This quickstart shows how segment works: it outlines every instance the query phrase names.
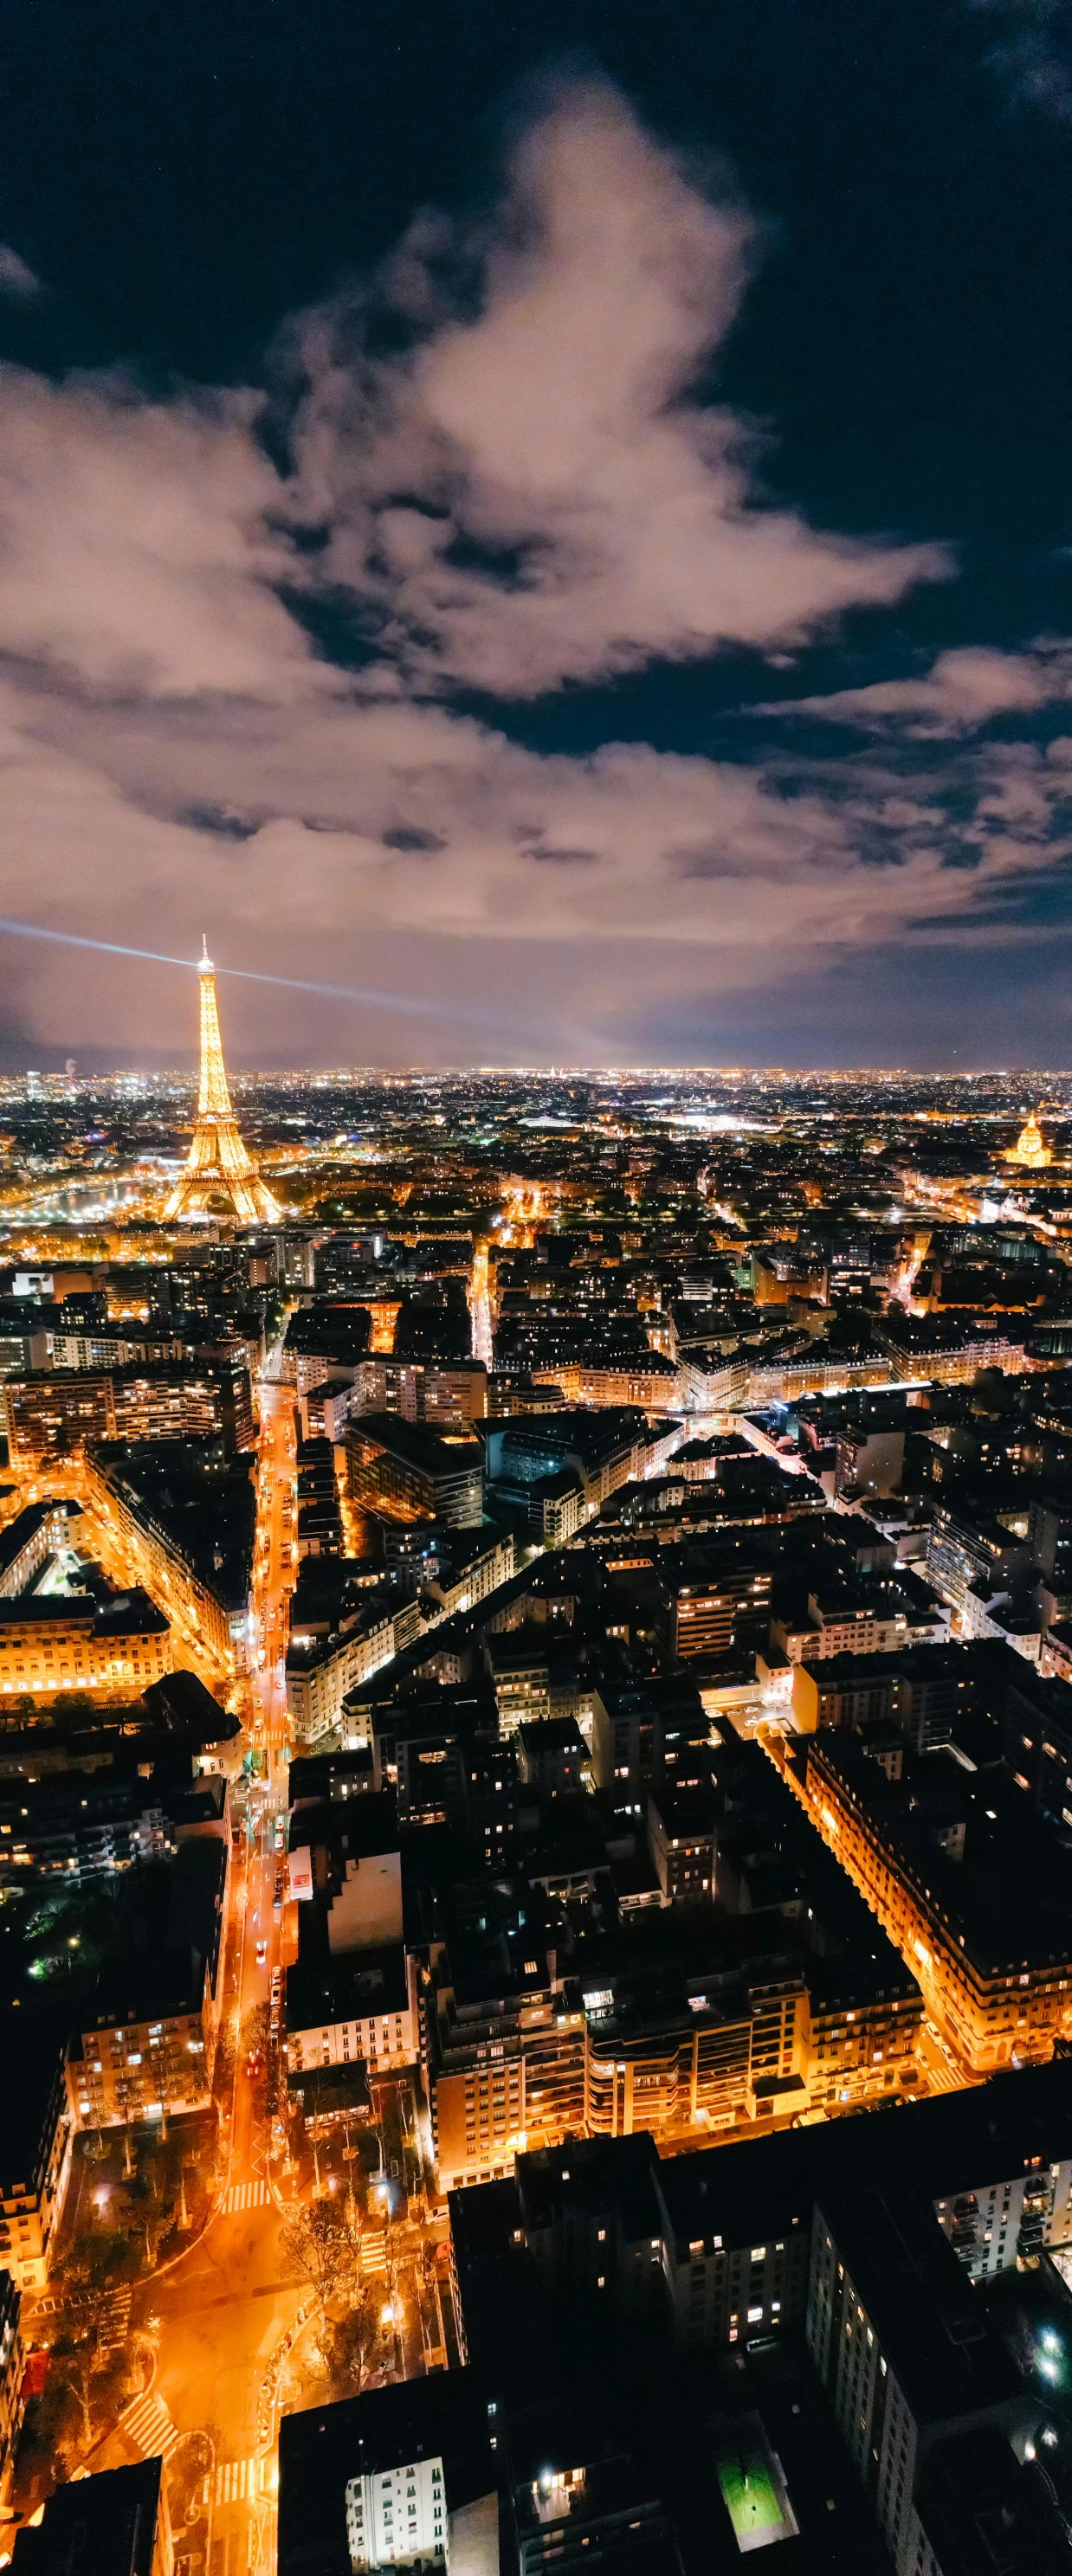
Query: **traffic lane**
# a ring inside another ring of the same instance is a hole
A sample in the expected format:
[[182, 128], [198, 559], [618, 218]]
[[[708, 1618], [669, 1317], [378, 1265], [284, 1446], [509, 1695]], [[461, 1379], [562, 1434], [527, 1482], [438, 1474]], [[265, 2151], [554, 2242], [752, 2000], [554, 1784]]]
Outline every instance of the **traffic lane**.
[[278, 1928], [273, 1919], [274, 1886], [277, 1866], [274, 1851], [256, 1850], [249, 1862], [249, 1899], [246, 1911], [245, 1944], [240, 2003], [239, 2061], [236, 2071], [232, 2179], [250, 2179], [263, 2148], [263, 2125], [257, 2095], [257, 2076], [250, 2073], [248, 2018], [257, 2006], [270, 2003], [271, 1976], [278, 1961]]

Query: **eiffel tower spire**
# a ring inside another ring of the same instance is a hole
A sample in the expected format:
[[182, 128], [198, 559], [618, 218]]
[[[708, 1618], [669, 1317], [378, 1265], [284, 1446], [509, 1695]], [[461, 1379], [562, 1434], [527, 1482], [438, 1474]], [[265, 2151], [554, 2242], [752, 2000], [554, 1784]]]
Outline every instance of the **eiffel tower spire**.
[[203, 935], [203, 953], [199, 968], [200, 994], [200, 1081], [196, 1124], [185, 1169], [163, 1212], [165, 1222], [205, 1214], [212, 1200], [223, 1196], [242, 1223], [277, 1221], [281, 1213], [242, 1140], [233, 1110], [225, 1070], [215, 991], [214, 969]]

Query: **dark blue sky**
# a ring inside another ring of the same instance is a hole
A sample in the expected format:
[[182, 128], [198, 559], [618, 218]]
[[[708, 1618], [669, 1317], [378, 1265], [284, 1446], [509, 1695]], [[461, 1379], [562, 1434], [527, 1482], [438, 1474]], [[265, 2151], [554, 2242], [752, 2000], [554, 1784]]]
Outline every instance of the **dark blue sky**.
[[[381, 1008], [229, 987], [230, 1051], [247, 1062], [541, 1060], [1068, 1065], [1072, 766], [1072, 33], [1060, 0], [881, 6], [735, 0], [357, 8], [353, 0], [163, 7], [9, 0], [0, 86], [0, 734], [8, 784], [0, 841], [4, 916], [191, 956], [204, 925], [221, 961], [383, 991]], [[15, 941], [0, 943], [10, 1063], [187, 1055], [191, 996], [176, 972]]]

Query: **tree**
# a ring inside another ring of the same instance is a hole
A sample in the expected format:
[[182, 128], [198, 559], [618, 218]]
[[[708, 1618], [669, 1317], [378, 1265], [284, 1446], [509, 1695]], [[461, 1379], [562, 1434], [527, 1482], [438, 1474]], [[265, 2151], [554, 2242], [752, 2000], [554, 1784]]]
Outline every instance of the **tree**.
[[236, 2051], [234, 2030], [230, 2021], [222, 2021], [218, 2032], [213, 2069], [212, 2092], [218, 2106], [225, 2104], [229, 2095], [234, 2072]]
[[271, 2016], [269, 2004], [261, 2002], [252, 2007], [242, 2018], [242, 2046], [247, 2055], [255, 2051], [266, 2057], [270, 2041]]
[[57, 2373], [80, 2409], [82, 2446], [88, 2446], [92, 2436], [91, 2387], [100, 2349], [103, 2295], [109, 2286], [132, 2275], [137, 2263], [130, 2238], [121, 2230], [94, 2229], [79, 2237], [54, 2281], [61, 2304], [58, 2316], [58, 2329], [52, 2347]]
[[423, 2333], [427, 2343], [438, 2345], [441, 2339], [438, 2294], [438, 2249], [436, 2241], [429, 2231], [422, 2229], [413, 2269], [414, 2289]]
[[281, 2251], [288, 2265], [309, 2280], [323, 2317], [331, 2299], [350, 2289], [354, 2281], [359, 2250], [344, 2202], [325, 2196], [299, 2209], [285, 2221], [280, 2236]]
[[330, 2328], [325, 2339], [325, 2358], [329, 2374], [340, 2396], [362, 2393], [386, 2361], [388, 2345], [381, 2315], [381, 2295], [372, 2285], [366, 2283], [356, 2292], [342, 2318]]

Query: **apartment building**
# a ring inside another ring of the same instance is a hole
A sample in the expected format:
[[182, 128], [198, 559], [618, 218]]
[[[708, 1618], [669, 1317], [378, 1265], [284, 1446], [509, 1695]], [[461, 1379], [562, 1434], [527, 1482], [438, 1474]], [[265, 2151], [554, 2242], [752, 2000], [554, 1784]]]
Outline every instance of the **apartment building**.
[[184, 1842], [174, 1863], [165, 1943], [159, 1954], [131, 1960], [125, 1970], [111, 1973], [111, 1992], [92, 2021], [70, 2044], [66, 2077], [72, 2123], [78, 2128], [120, 2126], [206, 2108], [210, 2101], [223, 1991], [223, 1955], [230, 1859], [230, 1837], [214, 1833]]
[[0, 1536], [0, 1599], [13, 1599], [25, 1591], [33, 1579], [68, 1542], [69, 1534], [68, 1506], [66, 1501], [47, 1499], [28, 1506], [11, 1521]]
[[11, 1462], [32, 1471], [48, 1461], [83, 1452], [93, 1442], [116, 1438], [116, 1422], [113, 1384], [110, 1372], [44, 1370], [5, 1379], [2, 1390], [5, 1429]]
[[224, 1463], [214, 1443], [170, 1439], [156, 1442], [103, 1442], [86, 1452], [86, 1476], [89, 1495], [117, 1540], [136, 1581], [173, 1612], [177, 1624], [192, 1630], [223, 1680], [249, 1669], [253, 1648], [251, 1597], [256, 1509], [255, 1489], [241, 1457]]
[[286, 1972], [286, 2022], [289, 2066], [295, 2074], [325, 2066], [350, 2066], [364, 2060], [371, 2077], [414, 2067], [419, 2056], [419, 2021], [414, 1967], [400, 1939], [319, 1964], [291, 1966]]
[[0, 2261], [19, 2292], [41, 2292], [45, 2287], [70, 2175], [74, 2127], [69, 2108], [61, 2049], [52, 2037], [34, 2027], [18, 2004], [3, 2015], [3, 2049], [8, 2070], [18, 2068], [18, 2080], [6, 2083], [0, 2108]]
[[0, 1692], [14, 1697], [75, 1690], [123, 1692], [132, 1697], [173, 1671], [173, 1650], [170, 1624], [145, 1591], [139, 1588], [101, 1600], [87, 1595], [27, 1595], [14, 1600], [0, 1599]]
[[341, 1726], [346, 1697], [393, 1659], [398, 1647], [398, 1616], [374, 1600], [366, 1612], [354, 1614], [339, 1633], [310, 1639], [308, 1643], [293, 1641], [288, 1648], [286, 1670], [287, 1708], [302, 1746], [310, 1747]]
[[463, 1429], [469, 1424], [485, 1418], [487, 1411], [487, 1371], [483, 1362], [474, 1358], [465, 1360], [401, 1359], [378, 1354], [362, 1359], [355, 1372], [352, 1410], [356, 1413], [389, 1413], [413, 1423], [427, 1422], [432, 1428]]
[[351, 1499], [405, 1518], [439, 1519], [453, 1526], [467, 1527], [479, 1524], [483, 1516], [483, 1452], [477, 1439], [460, 1433], [445, 1434], [389, 1413], [362, 1415], [348, 1422], [346, 1434], [347, 1483]]
[[809, 2350], [898, 2575], [912, 2576], [929, 2562], [917, 2508], [920, 2481], [928, 2456], [944, 2440], [970, 2426], [1025, 2445], [1038, 2419], [1011, 2356], [918, 2193], [892, 2183], [869, 2190], [824, 2186], [814, 2209], [806, 2332]]
[[1062, 1891], [1060, 1848], [1023, 1793], [993, 1772], [970, 1775], [938, 1753], [907, 1762], [896, 1781], [846, 1737], [807, 1737], [789, 1759], [819, 1829], [920, 1982], [929, 2012], [972, 2068], [979, 2074], [1050, 2055], [1057, 2040], [1072, 2037], [1072, 1932]]

